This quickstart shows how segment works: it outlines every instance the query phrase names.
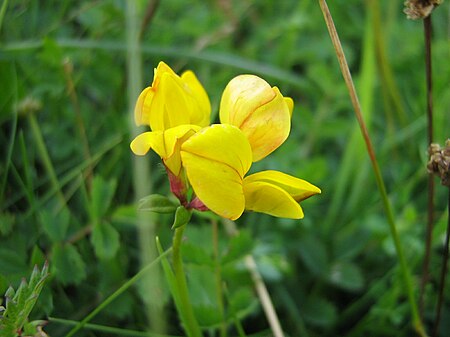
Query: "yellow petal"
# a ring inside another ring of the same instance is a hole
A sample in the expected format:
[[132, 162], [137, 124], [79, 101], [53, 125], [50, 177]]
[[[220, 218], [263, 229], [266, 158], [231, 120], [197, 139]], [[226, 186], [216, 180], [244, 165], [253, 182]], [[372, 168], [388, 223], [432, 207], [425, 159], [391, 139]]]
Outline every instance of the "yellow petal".
[[294, 102], [292, 98], [288, 97], [284, 97], [284, 99], [288, 107], [291, 118], [292, 116], [294, 106]]
[[137, 136], [130, 144], [131, 150], [138, 155], [145, 155], [152, 148], [163, 160], [166, 166], [176, 175], [178, 175], [181, 169], [180, 147], [182, 143], [200, 129], [200, 127], [193, 125], [183, 125], [169, 129], [165, 131], [159, 131], [145, 132]]
[[155, 88], [157, 88], [159, 84], [159, 82], [163, 74], [167, 73], [173, 76], [177, 76], [176, 74], [165, 62], [161, 61], [158, 64], [157, 68], [154, 69], [154, 78], [152, 83], [152, 87]]
[[257, 161], [263, 158], [272, 152], [282, 144], [288, 136], [290, 131], [290, 122], [293, 105], [293, 100], [284, 98], [280, 92], [276, 87], [271, 88], [267, 82], [257, 76], [251, 75], [240, 75], [231, 80], [225, 89], [221, 100], [220, 109], [220, 119], [222, 123], [226, 123], [234, 125], [241, 129], [247, 137], [251, 145], [253, 153], [253, 161]]
[[135, 121], [136, 125], [149, 125], [149, 116], [151, 109], [151, 103], [153, 98], [154, 92], [152, 87], [146, 87], [141, 93], [138, 98], [135, 108], [134, 113]]
[[278, 217], [297, 219], [301, 219], [304, 215], [301, 206], [283, 189], [275, 185], [261, 181], [247, 182], [245, 179], [244, 182], [245, 209], [257, 212], [261, 212]]
[[164, 152], [163, 141], [163, 131], [158, 131], [156, 132], [145, 132], [139, 135], [131, 142], [130, 147], [133, 153], [137, 155], [143, 156], [151, 149], [152, 149], [159, 154]]
[[247, 173], [251, 165], [251, 148], [246, 138], [240, 130], [230, 125], [215, 125], [203, 129], [181, 145], [181, 158], [189, 181], [196, 195], [209, 209], [223, 217], [234, 220], [238, 218], [244, 210], [245, 202], [242, 185], [243, 176]]
[[316, 194], [320, 194], [321, 190], [317, 187], [306, 181], [289, 175], [278, 171], [268, 170], [269, 171], [264, 171], [253, 174], [245, 178], [244, 183], [263, 182], [268, 183], [279, 187], [287, 192], [294, 200], [298, 202], [306, 199]]
[[197, 78], [195, 74], [191, 71], [186, 71], [180, 76], [185, 85], [186, 89], [195, 101], [197, 107], [190, 111], [190, 124], [198, 125], [203, 127], [209, 125], [210, 121], [211, 106], [209, 98], [205, 90]]
[[290, 132], [291, 121], [291, 117], [288, 106], [278, 89], [274, 86], [273, 90], [276, 94], [273, 100], [255, 110], [241, 125], [240, 128], [247, 137], [251, 145], [253, 153], [253, 162], [261, 160], [280, 146], [287, 138]]
[[275, 96], [275, 94], [268, 83], [262, 79], [254, 75], [239, 75], [232, 79], [228, 84], [223, 92], [220, 104], [220, 122], [234, 125], [240, 127], [247, 117], [255, 111], [259, 107], [272, 100]]
[[192, 109], [192, 100], [186, 93], [180, 78], [168, 72], [164, 72], [160, 79], [159, 84], [152, 101], [151, 112], [149, 115], [150, 128], [154, 131], [161, 131], [185, 124], [190, 124], [189, 110]]

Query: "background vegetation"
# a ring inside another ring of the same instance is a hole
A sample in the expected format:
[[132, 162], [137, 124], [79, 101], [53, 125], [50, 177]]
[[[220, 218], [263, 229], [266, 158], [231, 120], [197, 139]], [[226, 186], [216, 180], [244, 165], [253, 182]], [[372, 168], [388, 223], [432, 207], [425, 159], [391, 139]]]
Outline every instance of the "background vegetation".
[[[140, 90], [151, 83], [154, 67], [163, 59], [177, 71], [194, 69], [210, 96], [216, 121], [221, 92], [232, 77], [243, 72], [258, 74], [295, 101], [291, 136], [281, 148], [251, 169], [277, 169], [306, 179], [322, 188], [322, 195], [303, 202], [306, 217], [300, 221], [279, 219], [259, 214], [246, 214], [236, 222], [241, 234], [232, 240], [216, 217], [196, 213], [186, 232], [184, 252], [193, 302], [201, 324], [215, 337], [222, 313], [215, 269], [220, 266], [224, 288], [224, 300], [232, 337], [238, 334], [240, 324], [248, 335], [269, 336], [270, 330], [241, 257], [251, 252], [267, 285], [287, 336], [412, 336], [410, 314], [393, 244], [369, 161], [317, 0], [230, 1], [147, 1], [3, 0], [4, 16], [0, 28], [0, 208], [0, 294], [29, 276], [35, 263], [41, 268], [48, 259], [50, 275], [30, 319], [62, 318], [79, 321], [156, 256], [153, 237], [159, 236], [164, 248], [171, 247], [171, 217], [137, 213], [137, 200], [151, 192], [169, 195], [167, 179], [156, 155], [134, 158], [128, 144], [137, 131], [132, 122], [133, 104]], [[427, 151], [423, 22], [407, 20], [402, 11], [404, 1], [378, 1], [334, 0], [329, 5], [350, 66], [382, 170], [418, 298], [423, 257], [426, 217]], [[124, 293], [92, 320], [99, 325], [177, 335], [184, 334], [159, 271], [155, 267], [144, 279]], [[434, 112], [435, 141], [443, 143], [450, 133], [449, 5], [447, 1], [433, 13]], [[446, 188], [437, 185], [430, 276], [425, 292], [423, 314], [427, 329], [432, 330], [446, 221]], [[446, 336], [450, 328], [450, 287], [448, 277], [439, 336]], [[70, 328], [69, 323], [51, 319], [45, 330], [51, 336], [63, 336]], [[76, 336], [110, 336], [112, 332], [83, 329]], [[138, 36], [142, 49], [136, 49], [134, 37]], [[216, 224], [220, 238], [214, 243]]]

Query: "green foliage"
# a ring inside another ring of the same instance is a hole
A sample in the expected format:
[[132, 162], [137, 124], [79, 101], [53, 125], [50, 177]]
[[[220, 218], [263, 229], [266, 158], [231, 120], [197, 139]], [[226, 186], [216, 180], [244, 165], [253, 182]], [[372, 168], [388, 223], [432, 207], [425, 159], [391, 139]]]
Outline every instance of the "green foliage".
[[3, 337], [13, 337], [21, 335], [20, 331], [23, 331], [26, 336], [38, 336], [38, 330], [42, 324], [40, 321], [28, 322], [29, 316], [38, 299], [39, 296], [49, 275], [48, 270], [48, 266], [46, 263], [40, 271], [36, 265], [33, 270], [28, 283], [24, 279], [16, 291], [13, 287], [9, 287], [5, 294], [6, 303], [5, 307], [0, 306], [0, 335]]
[[[229, 336], [240, 336], [239, 324], [248, 335], [266, 335], [268, 324], [243, 259], [251, 253], [268, 288], [286, 336], [413, 336], [402, 282], [397, 269], [397, 259], [367, 155], [318, 4], [308, 0], [264, 1], [137, 1], [142, 59], [142, 83], [134, 83], [140, 90], [152, 82], [153, 68], [163, 59], [178, 72], [193, 69], [212, 100], [212, 122], [217, 122], [221, 93], [233, 75], [253, 72], [295, 101], [290, 138], [264, 161], [252, 164], [252, 171], [275, 169], [309, 180], [323, 190], [320, 196], [301, 202], [306, 217], [299, 221], [246, 212], [237, 222], [240, 235], [230, 237], [219, 217], [207, 212], [187, 212], [171, 195], [165, 171], [154, 152], [142, 158], [133, 156], [128, 146], [136, 131], [129, 127], [133, 108], [128, 102], [132, 80], [128, 77], [126, 7], [132, 1], [45, 1], [11, 0], [1, 2], [5, 10], [0, 31], [0, 204], [0, 293], [11, 285], [17, 289], [32, 266], [48, 260], [52, 275], [30, 315], [30, 323], [51, 315], [79, 321], [140, 270], [141, 266], [154, 259], [151, 243], [157, 235], [163, 247], [171, 247], [172, 226], [190, 221], [184, 236], [182, 249], [189, 289], [196, 314], [202, 318], [205, 336], [219, 336], [224, 321]], [[399, 1], [373, 1], [339, 0], [328, 2], [346, 54], [393, 207], [401, 239], [417, 292], [421, 277], [426, 220], [426, 130], [422, 23], [406, 19]], [[145, 286], [128, 290], [94, 318], [97, 325], [175, 335], [183, 334], [172, 302], [167, 302], [168, 285], [156, 271], [147, 273]], [[450, 94], [448, 87], [448, 11], [450, 4], [447, 0], [433, 12], [433, 82], [435, 141], [443, 142], [448, 136]], [[430, 272], [424, 306], [425, 325], [430, 332], [434, 319], [443, 237], [446, 227], [446, 191], [436, 185], [435, 220]], [[450, 307], [447, 281], [440, 337], [447, 336]], [[61, 323], [50, 322], [45, 329], [52, 336], [64, 336], [67, 328]], [[142, 24], [150, 3], [158, 4], [148, 24]], [[93, 336], [87, 329], [78, 331], [77, 337]], [[24, 325], [23, 331], [33, 336], [32, 326]], [[170, 257], [161, 266], [170, 271]], [[137, 185], [146, 192], [137, 195]], [[138, 179], [143, 171], [149, 179]]]
[[171, 213], [178, 212], [178, 208], [177, 204], [164, 195], [153, 194], [143, 198], [139, 202], [139, 211], [147, 211], [159, 213]]

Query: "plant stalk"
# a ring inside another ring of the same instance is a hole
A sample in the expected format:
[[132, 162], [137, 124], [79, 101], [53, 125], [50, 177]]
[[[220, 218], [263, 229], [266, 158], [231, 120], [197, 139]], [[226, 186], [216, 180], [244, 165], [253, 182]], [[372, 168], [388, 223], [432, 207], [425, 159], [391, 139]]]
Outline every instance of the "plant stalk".
[[436, 337], [438, 336], [438, 332], [441, 316], [442, 307], [444, 298], [444, 294], [445, 282], [447, 271], [447, 264], [449, 255], [450, 227], [450, 186], [448, 189], [448, 220], [445, 239], [443, 256], [442, 257], [442, 264], [441, 271], [439, 288], [438, 301], [436, 308], [436, 315], [434, 327], [433, 332], [433, 336]]
[[372, 165], [378, 188], [380, 192], [383, 205], [389, 225], [392, 238], [393, 239], [403, 278], [404, 285], [407, 293], [412, 317], [413, 325], [417, 332], [421, 336], [426, 336], [415, 300], [410, 271], [409, 271], [397, 231], [391, 206], [388, 198], [386, 189], [376, 157], [374, 149], [369, 136], [367, 128], [362, 115], [361, 108], [351, 75], [332, 17], [325, 0], [318, 0], [336, 53], [343, 77], [348, 89], [356, 117], [362, 133]]
[[[421, 316], [423, 315], [424, 305], [424, 297], [425, 287], [429, 278], [429, 267], [431, 252], [432, 238], [432, 234], [434, 219], [434, 180], [433, 173], [428, 173], [427, 215], [427, 221], [425, 243], [425, 252], [422, 271], [420, 290], [419, 305]], [[425, 54], [426, 87], [427, 111], [427, 133], [428, 147], [433, 141], [433, 111], [432, 88], [432, 74], [431, 41], [431, 14], [423, 20], [424, 28]]]
[[194, 314], [194, 312], [190, 302], [186, 278], [183, 267], [181, 252], [181, 246], [183, 235], [186, 225], [184, 225], [175, 229], [172, 246], [173, 250], [172, 257], [173, 269], [180, 302], [180, 308], [184, 313], [180, 316], [185, 318], [184, 322], [184, 327], [188, 336], [191, 337], [201, 337], [202, 335], [200, 328]]
[[220, 325], [220, 337], [227, 337], [226, 321], [225, 317], [224, 300], [222, 286], [221, 267], [219, 253], [219, 241], [218, 224], [216, 220], [212, 220], [213, 247], [214, 251], [215, 269], [216, 288], [217, 294], [217, 298], [221, 317], [222, 321]]

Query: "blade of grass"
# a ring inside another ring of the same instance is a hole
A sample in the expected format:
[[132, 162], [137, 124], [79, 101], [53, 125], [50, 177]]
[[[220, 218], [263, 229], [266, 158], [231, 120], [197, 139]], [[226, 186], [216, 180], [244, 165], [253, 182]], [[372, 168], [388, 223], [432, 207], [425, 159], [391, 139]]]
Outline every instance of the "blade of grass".
[[2, 6], [0, 10], [0, 32], [3, 24], [3, 20], [8, 6], [9, 0], [4, 0], [2, 4]]
[[[262, 75], [264, 77], [271, 77], [281, 83], [290, 84], [300, 89], [304, 89], [308, 88], [307, 81], [294, 73], [283, 69], [266, 64], [258, 62], [235, 55], [221, 52], [211, 51], [196, 51], [188, 47], [170, 47], [154, 45], [155, 46], [142, 46], [140, 51], [144, 54], [155, 55], [161, 57], [172, 57], [178, 59], [181, 57], [194, 60], [231, 67]], [[96, 49], [112, 51], [124, 51], [126, 47], [119, 41], [102, 41], [83, 39], [85, 40], [63, 39], [56, 39], [55, 42], [58, 46], [63, 48], [88, 49]], [[12, 42], [3, 45], [0, 49], [0, 55], [4, 53], [15, 53], [37, 49], [43, 46], [43, 41], [39, 40], [26, 41]]]
[[[134, 109], [137, 98], [142, 89], [142, 53], [139, 38], [141, 23], [141, 19], [137, 1], [128, 0], [126, 3], [126, 10], [125, 14], [126, 24], [126, 48], [127, 82], [128, 108], [129, 113], [128, 120], [129, 121], [128, 128], [132, 139], [141, 132], [134, 124]], [[153, 274], [148, 276], [140, 283], [141, 291], [145, 305], [145, 311], [150, 324], [151, 329], [158, 332], [165, 332], [166, 325], [163, 308], [161, 301], [156, 300], [155, 291], [160, 288], [161, 278], [160, 271], [156, 269]], [[156, 215], [148, 212], [137, 212], [137, 226], [139, 234], [138, 239], [141, 263], [143, 266], [157, 256], [154, 238], [156, 229]], [[135, 156], [130, 152], [130, 156], [132, 156], [133, 186], [136, 202], [147, 195], [151, 194], [152, 186], [152, 181], [151, 170], [148, 159]]]
[[38, 122], [34, 113], [35, 112], [29, 112], [27, 116], [36, 146], [39, 155], [48, 176], [53, 189], [56, 191], [56, 195], [62, 205], [66, 205], [66, 201], [62, 191], [60, 183], [57, 176], [52, 162], [49, 154]]
[[[126, 329], [113, 327], [95, 324], [90, 323], [86, 323], [84, 326], [85, 329], [88, 329], [93, 331], [97, 331], [120, 336], [145, 337], [182, 337], [180, 336], [169, 335], [150, 332], [143, 331], [139, 331]], [[62, 324], [62, 325], [73, 326], [80, 324], [80, 322], [78, 321], [71, 320], [54, 317], [48, 317], [48, 321], [51, 322]]]
[[[91, 153], [87, 137], [85, 125], [82, 115], [77, 93], [73, 79], [73, 65], [68, 58], [64, 60], [63, 67], [64, 72], [66, 81], [67, 92], [72, 103], [75, 115], [77, 134], [83, 147], [83, 151], [84, 159], [91, 163]], [[86, 177], [89, 188], [92, 182], [93, 174], [93, 166], [88, 166], [86, 172]]]
[[72, 329], [66, 334], [66, 337], [72, 336], [81, 329], [91, 320], [106, 307], [110, 304], [119, 296], [144, 276], [148, 271], [157, 266], [161, 260], [169, 254], [173, 250], [170, 248], [163, 253], [153, 261], [143, 268], [136, 274], [126, 282], [112, 294], [108, 297], [98, 306], [82, 320]]
[[17, 113], [14, 113], [13, 119], [12, 122], [11, 133], [7, 148], [6, 164], [5, 165], [4, 172], [2, 173], [2, 177], [0, 191], [0, 200], [2, 201], [3, 199], [8, 175], [8, 171], [11, 163], [12, 154], [14, 146], [16, 136], [17, 126]]
[[396, 227], [394, 217], [388, 197], [386, 189], [371, 140], [361, 111], [361, 106], [354, 86], [349, 68], [329, 9], [325, 0], [319, 0], [320, 7], [322, 11], [332, 42], [334, 46], [340, 67], [346, 84], [348, 89], [356, 117], [360, 126], [362, 135], [366, 144], [368, 154], [371, 160], [376, 180], [390, 229], [401, 271], [406, 292], [408, 297], [412, 318], [413, 325], [417, 333], [421, 336], [427, 336], [421, 320], [419, 314], [414, 296], [414, 292], [410, 273], [403, 251], [398, 233]]
[[[349, 214], [355, 214], [352, 211], [360, 197], [360, 192], [367, 190], [367, 185], [361, 182], [365, 180], [367, 173], [367, 167], [364, 147], [364, 143], [361, 139], [358, 125], [355, 125], [353, 129], [335, 181], [336, 186], [325, 222], [327, 225], [326, 229], [329, 233], [335, 230], [338, 219], [344, 220], [345, 216]], [[367, 15], [363, 41], [364, 41], [361, 69], [361, 75], [359, 79], [359, 85], [362, 109], [367, 125], [371, 125], [374, 90], [374, 84], [376, 81], [374, 39], [375, 40], [373, 4], [371, 0], [367, 5]], [[347, 189], [352, 188], [351, 194]], [[356, 162], [361, 164], [355, 166]], [[351, 196], [350, 199], [345, 196]]]

